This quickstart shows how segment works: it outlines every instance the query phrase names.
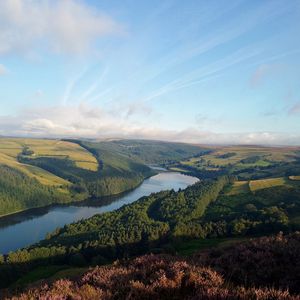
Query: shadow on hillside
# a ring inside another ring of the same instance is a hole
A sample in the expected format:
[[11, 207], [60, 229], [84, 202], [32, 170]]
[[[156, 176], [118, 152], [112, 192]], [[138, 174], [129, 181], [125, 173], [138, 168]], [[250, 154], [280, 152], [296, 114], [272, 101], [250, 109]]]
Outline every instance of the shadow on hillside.
[[[66, 251], [60, 246], [51, 245], [51, 247], [46, 247], [42, 242], [38, 245], [40, 250], [35, 253], [40, 256], [29, 260], [28, 259], [28, 252], [24, 251], [14, 252], [14, 256], [5, 255], [5, 259], [8, 262], [0, 264], [0, 290], [1, 300], [4, 293], [13, 292], [13, 293], [21, 291], [23, 287], [13, 284], [19, 279], [33, 270], [38, 267], [54, 265], [62, 265], [71, 267], [83, 267], [101, 265], [111, 263], [115, 260], [126, 260], [132, 257], [148, 253], [152, 253], [156, 254], [161, 253], [167, 253], [171, 254], [175, 251], [168, 246], [167, 245], [167, 238], [149, 242], [146, 237], [142, 237], [142, 240], [136, 243], [130, 243], [114, 246], [108, 246], [88, 247], [77, 252], [76, 247], [83, 241], [80, 234], [72, 237], [69, 242], [75, 247], [71, 247]], [[53, 254], [47, 257], [42, 257], [44, 254], [53, 252]], [[60, 250], [62, 254], [55, 254], [55, 252], [59, 252]], [[11, 289], [12, 283], [14, 286], [12, 291]]]
[[[290, 240], [284, 240], [282, 232], [278, 235], [247, 243], [243, 241], [224, 247], [212, 250], [215, 245], [210, 244], [210, 249], [203, 252], [199, 253], [200, 257], [195, 256], [190, 262], [196, 266], [210, 266], [214, 269], [224, 274], [224, 278], [228, 284], [238, 285], [243, 285], [246, 287], [271, 287], [287, 289], [289, 286], [291, 293], [298, 292], [298, 286], [297, 269], [299, 264], [290, 258], [298, 259], [299, 255], [299, 246], [297, 233], [290, 235]], [[36, 258], [26, 262], [26, 253], [19, 253], [14, 258], [19, 261], [4, 264], [0, 264], [0, 298], [3, 299], [5, 295], [21, 293], [22, 287], [15, 284], [10, 286], [20, 278], [36, 268], [44, 266], [56, 266], [61, 265], [67, 268], [94, 266], [107, 264], [117, 259], [121, 260], [126, 265], [129, 258], [148, 253], [159, 254], [163, 253], [168, 254], [176, 254], [173, 245], [179, 242], [184, 243], [190, 239], [184, 236], [171, 240], [167, 235], [158, 240], [150, 241], [143, 235], [141, 241], [134, 243], [125, 243], [121, 245], [113, 246], [98, 246], [93, 245], [79, 251], [74, 248], [70, 247], [68, 251], [60, 254], [53, 252], [48, 257]], [[257, 248], [266, 252], [265, 256], [257, 253]], [[80, 241], [81, 236], [77, 235], [74, 245]], [[282, 260], [282, 253], [286, 253], [287, 261]], [[42, 256], [42, 249], [50, 249], [41, 247], [38, 255]], [[248, 260], [241, 255], [244, 251], [247, 256]], [[275, 260], [276, 264], [271, 264]], [[56, 249], [60, 249], [58, 245]], [[229, 253], [229, 257], [225, 256]], [[266, 264], [262, 263], [266, 260]], [[258, 271], [262, 269], [262, 273]]]

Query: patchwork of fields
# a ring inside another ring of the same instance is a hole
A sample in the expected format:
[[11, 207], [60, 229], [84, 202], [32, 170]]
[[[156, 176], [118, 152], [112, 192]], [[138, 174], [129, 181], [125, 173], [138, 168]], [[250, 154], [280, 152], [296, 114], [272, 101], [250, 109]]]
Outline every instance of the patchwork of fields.
[[207, 152], [202, 155], [196, 156], [173, 165], [171, 170], [181, 170], [195, 172], [195, 174], [203, 174], [203, 180], [207, 177], [212, 178], [225, 174], [229, 174], [235, 177], [234, 183], [223, 192], [227, 195], [233, 195], [252, 192], [272, 187], [281, 186], [296, 186], [300, 180], [300, 147], [274, 147], [252, 146], [229, 146], [221, 147], [217, 146], [215, 147], [207, 147]]
[[[298, 184], [300, 185], [300, 176], [288, 176], [290, 177], [268, 178], [256, 180], [244, 181], [235, 181], [230, 188], [226, 193], [226, 195], [233, 195], [250, 192], [250, 191], [253, 192], [264, 189], [279, 186], [294, 186]], [[299, 178], [299, 179], [295, 179], [295, 178]]]
[[229, 195], [233, 195], [242, 193], [246, 193], [250, 191], [249, 184], [249, 182], [247, 181], [235, 181], [232, 186], [226, 194]]
[[[68, 198], [61, 201], [68, 202], [77, 195], [79, 200], [91, 195], [99, 197], [104, 195], [117, 194], [134, 187], [146, 177], [154, 173], [144, 164], [149, 163], [165, 166], [171, 170], [194, 175], [201, 179], [216, 178], [224, 174], [230, 175], [235, 181], [223, 191], [227, 195], [245, 194], [273, 187], [288, 186], [298, 186], [300, 182], [300, 147], [294, 147], [227, 146], [223, 147], [208, 147], [183, 144], [128, 140], [124, 141], [98, 142], [100, 143], [68, 140], [34, 139], [15, 138], [0, 138], [0, 166], [7, 166], [28, 176], [52, 191], [44, 190], [43, 193], [50, 193], [47, 197], [52, 198], [51, 193], [59, 192]], [[31, 207], [31, 204], [24, 204], [24, 207]], [[22, 201], [26, 203], [27, 195]], [[36, 198], [42, 198], [37, 193]], [[2, 206], [7, 206], [3, 201]], [[16, 173], [15, 177], [21, 177]], [[7, 203], [12, 201], [5, 199]], [[14, 195], [9, 195], [14, 199]], [[97, 172], [98, 168], [102, 171]]]
[[[34, 139], [16, 138], [0, 138], [0, 216], [2, 216], [32, 208], [46, 206], [52, 204], [81, 201], [90, 197], [99, 197], [119, 194], [134, 188], [140, 184], [146, 178], [156, 173], [142, 162], [138, 162], [131, 158], [129, 154], [113, 152], [114, 144], [106, 142], [87, 142], [76, 140]], [[180, 155], [181, 159], [190, 157], [189, 146], [184, 147], [188, 149]], [[174, 152], [177, 153], [177, 146], [175, 146]], [[192, 153], [196, 153], [193, 146]]]
[[181, 163], [184, 165], [193, 166], [210, 166], [211, 168], [216, 167], [214, 168], [222, 167], [230, 165], [234, 165], [237, 167], [262, 166], [262, 167], [271, 165], [272, 163], [279, 162], [292, 162], [300, 157], [299, 147], [272, 147], [238, 146], [229, 146], [225, 147], [219, 147], [211, 148], [213, 151], [210, 153], [203, 155], [199, 157], [195, 157]]
[[251, 180], [249, 183], [250, 190], [253, 192], [258, 190], [272, 187], [277, 186], [288, 184], [287, 180], [285, 178], [281, 177], [282, 178], [272, 178], [257, 180]]
[[91, 153], [77, 144], [69, 142], [56, 140], [9, 138], [0, 139], [0, 163], [16, 169], [24, 173], [30, 177], [37, 179], [42, 184], [51, 186], [70, 185], [69, 181], [55, 175], [39, 167], [19, 162], [17, 158], [22, 151], [25, 146], [33, 152], [32, 157], [35, 158], [42, 157], [67, 158], [73, 161], [77, 167], [93, 171], [97, 171], [98, 165], [97, 161]]

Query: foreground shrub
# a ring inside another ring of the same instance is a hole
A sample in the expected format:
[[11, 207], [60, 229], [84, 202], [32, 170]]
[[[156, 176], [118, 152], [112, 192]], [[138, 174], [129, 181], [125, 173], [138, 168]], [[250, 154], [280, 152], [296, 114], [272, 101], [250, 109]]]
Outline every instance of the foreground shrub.
[[61, 280], [57, 281], [51, 285], [45, 285], [39, 288], [31, 290], [17, 297], [13, 297], [14, 300], [30, 300], [34, 299], [49, 300], [86, 300], [93, 299], [97, 300], [130, 299], [136, 300], [147, 299], [151, 300], [158, 299], [188, 299], [192, 300], [203, 299], [294, 299], [300, 299], [300, 298], [290, 295], [288, 291], [283, 291], [271, 289], [247, 289], [242, 287], [230, 288], [225, 284], [223, 278], [216, 272], [209, 268], [195, 266], [185, 261], [175, 257], [156, 255], [146, 255], [125, 263], [119, 263], [109, 266], [97, 267], [89, 271], [76, 281], [66, 280]]
[[300, 232], [296, 232], [288, 235], [279, 234], [275, 236], [265, 237], [255, 239], [223, 249], [211, 250], [206, 253], [199, 253], [195, 258], [194, 262], [199, 265], [208, 265], [222, 274], [236, 284], [242, 285], [259, 287], [263, 286], [287, 289], [294, 293], [300, 293]]

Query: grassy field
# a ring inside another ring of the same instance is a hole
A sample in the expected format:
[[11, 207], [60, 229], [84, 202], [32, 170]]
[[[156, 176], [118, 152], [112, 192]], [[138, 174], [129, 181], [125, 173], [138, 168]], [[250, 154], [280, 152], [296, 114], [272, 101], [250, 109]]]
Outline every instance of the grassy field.
[[[205, 166], [223, 166], [234, 165], [247, 167], [252, 166], [267, 166], [274, 162], [292, 162], [299, 158], [300, 154], [299, 152], [300, 148], [298, 147], [269, 147], [247, 146], [229, 146], [225, 147], [216, 147], [211, 149], [214, 150], [210, 153], [199, 157], [195, 157], [181, 163], [192, 166], [194, 165]], [[259, 157], [259, 159], [253, 163], [247, 163], [242, 161], [250, 157]]]
[[249, 184], [249, 182], [247, 181], [235, 181], [232, 186], [226, 194], [229, 195], [233, 195], [242, 193], [246, 193], [250, 191]]
[[[106, 149], [104, 143], [89, 143], [73, 140], [27, 139], [21, 138], [0, 138], [0, 165], [1, 169], [0, 186], [0, 215], [6, 215], [35, 207], [39, 207], [55, 203], [67, 203], [73, 201], [80, 201], [91, 196], [96, 197], [119, 194], [123, 192], [134, 188], [140, 184], [145, 178], [155, 174], [149, 167], [122, 154], [116, 153], [110, 149]], [[7, 180], [2, 174], [6, 174]]]
[[79, 276], [88, 271], [89, 268], [85, 267], [86, 268], [77, 267], [73, 267], [75, 268], [67, 268], [59, 271], [47, 279], [52, 281], [57, 280], [58, 280], [62, 278], [73, 278]]
[[96, 171], [98, 167], [97, 161], [91, 153], [77, 144], [69, 142], [56, 140], [9, 138], [0, 138], [0, 163], [15, 168], [29, 176], [37, 179], [41, 183], [45, 185], [57, 186], [64, 185], [69, 185], [68, 181], [38, 167], [18, 162], [17, 157], [25, 146], [34, 152], [33, 157], [35, 158], [40, 157], [44, 157], [67, 158], [75, 162], [76, 166], [85, 169]]
[[20, 163], [17, 161], [16, 156], [14, 158], [12, 154], [9, 155], [2, 152], [2, 148], [0, 148], [0, 164], [6, 165], [10, 167], [14, 168], [24, 173], [30, 177], [37, 179], [39, 182], [45, 185], [56, 186], [65, 185], [69, 185], [69, 182], [45, 170], [38, 167]]
[[272, 187], [277, 186], [285, 185], [286, 183], [286, 179], [282, 177], [278, 178], [272, 178], [257, 180], [251, 180], [249, 184], [250, 190], [253, 192], [258, 190]]
[[289, 179], [295, 181], [300, 181], [300, 176], [289, 176]]
[[286, 185], [287, 186], [299, 186], [300, 176], [290, 176], [288, 177], [268, 178], [256, 180], [244, 181], [235, 181], [229, 188], [228, 186], [228, 190], [224, 191], [224, 194], [229, 195], [235, 195], [243, 193], [251, 192], [255, 192], [255, 191], [273, 187]]
[[171, 171], [177, 172], [181, 172], [184, 173], [188, 171], [186, 170], [181, 168], [173, 167], [168, 169]]
[[53, 266], [42, 267], [38, 267], [32, 271], [31, 271], [22, 277], [11, 286], [11, 288], [26, 286], [26, 285], [43, 281], [51, 282], [62, 278], [73, 278], [81, 275], [89, 269], [87, 268], [70, 268], [70, 266], [58, 265], [51, 265]]
[[202, 250], [209, 249], [215, 247], [226, 247], [239, 242], [246, 240], [248, 238], [213, 238], [209, 239], [195, 239], [184, 242], [179, 243], [175, 245], [174, 246], [177, 253], [184, 256], [188, 256], [192, 255], [197, 252]]

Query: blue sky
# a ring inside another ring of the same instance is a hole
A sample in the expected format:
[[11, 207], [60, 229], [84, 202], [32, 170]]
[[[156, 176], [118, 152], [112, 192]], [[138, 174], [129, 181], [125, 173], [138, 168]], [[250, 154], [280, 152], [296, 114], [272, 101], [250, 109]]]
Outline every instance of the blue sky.
[[64, 136], [106, 138], [112, 137], [164, 139], [200, 143], [300, 144], [300, 0], [278, 1], [240, 1], [203, 1], [199, 0], [175, 1], [128, 1], [87, 1], [63, 0], [57, 1], [1, 0], [0, 8], [0, 135], [34, 136], [41, 137], [60, 137]]

